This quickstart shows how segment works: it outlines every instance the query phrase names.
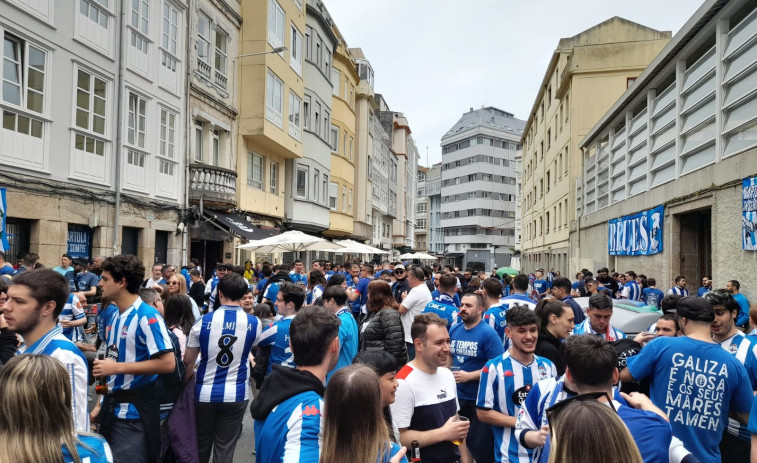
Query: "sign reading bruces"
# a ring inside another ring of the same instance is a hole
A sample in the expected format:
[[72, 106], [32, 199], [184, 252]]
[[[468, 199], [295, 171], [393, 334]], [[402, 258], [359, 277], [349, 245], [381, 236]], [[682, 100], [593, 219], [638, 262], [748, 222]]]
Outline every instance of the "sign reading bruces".
[[751, 178], [743, 179], [742, 188], [743, 195], [742, 208], [742, 248], [745, 250], [757, 251], [757, 176]]
[[662, 233], [663, 229], [664, 207], [659, 206], [652, 209], [615, 219], [609, 220], [608, 249], [610, 255], [650, 255], [662, 252], [663, 246]]

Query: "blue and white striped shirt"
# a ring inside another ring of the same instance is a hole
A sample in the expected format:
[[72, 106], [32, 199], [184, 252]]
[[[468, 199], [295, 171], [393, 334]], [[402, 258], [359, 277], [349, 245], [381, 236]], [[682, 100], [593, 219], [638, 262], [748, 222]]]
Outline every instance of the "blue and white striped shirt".
[[685, 288], [681, 288], [678, 286], [673, 286], [668, 292], [668, 294], [673, 294], [678, 295], [682, 297], [686, 297], [689, 296], [689, 291]]
[[289, 331], [291, 323], [296, 314], [292, 314], [271, 324], [263, 330], [263, 337], [258, 344], [261, 346], [272, 346], [271, 350], [266, 374], [270, 374], [272, 370], [272, 365], [277, 364], [289, 368], [295, 368], [293, 354], [289, 345]]
[[573, 331], [573, 335], [592, 334], [603, 337], [606, 341], [614, 341], [626, 338], [626, 334], [622, 331], [617, 329], [609, 324], [605, 333], [598, 333], [591, 327], [590, 318], [587, 317], [583, 322], [575, 326]]
[[622, 297], [630, 300], [637, 301], [641, 301], [641, 290], [639, 285], [634, 281], [630, 281], [625, 284], [621, 293]]
[[[107, 349], [107, 357], [120, 362], [140, 362], [149, 360], [161, 354], [169, 352], [173, 355], [173, 346], [163, 319], [156, 309], [148, 305], [138, 297], [133, 304], [123, 312], [115, 313], [106, 329]], [[108, 386], [110, 391], [127, 390], [138, 388], [157, 380], [158, 374], [139, 375], [123, 374], [109, 375]], [[113, 408], [116, 418], [134, 420], [139, 419], [139, 415], [134, 404], [122, 403]]]
[[33, 354], [50, 356], [61, 362], [68, 372], [71, 384], [72, 394], [72, 413], [74, 420], [74, 429], [81, 432], [89, 432], [88, 391], [88, 364], [86, 358], [76, 345], [63, 335], [60, 327], [55, 327], [30, 346], [23, 346], [19, 349], [18, 354]]
[[[567, 398], [568, 394], [564, 389], [565, 376], [558, 378], [554, 377], [539, 381], [534, 385], [525, 400], [521, 406], [515, 426], [514, 437], [519, 441], [522, 432], [540, 430], [542, 426], [549, 424], [546, 414], [546, 410], [553, 405]], [[544, 447], [534, 449], [532, 462], [546, 463], [549, 457], [550, 441], [548, 436]]]
[[257, 317], [247, 314], [238, 306], [222, 306], [216, 310], [205, 315], [195, 323], [189, 334], [187, 348], [198, 348], [200, 352], [200, 362], [197, 371], [195, 390], [195, 399], [200, 402], [240, 402], [248, 399], [250, 372], [248, 366], [248, 359], [251, 348], [261, 340], [261, 324]]
[[310, 463], [319, 461], [322, 442], [323, 400], [315, 391], [308, 391], [296, 395], [277, 405], [264, 421], [255, 420], [254, 427], [255, 441], [257, 452], [257, 463], [279, 462], [290, 463]]
[[[757, 344], [746, 336], [740, 330], [735, 335], [719, 343], [726, 351], [734, 355], [746, 369], [752, 386], [753, 391], [757, 391]], [[729, 417], [727, 425], [727, 432], [734, 436], [747, 440], [751, 439], [751, 434], [746, 425], [742, 425], [734, 419]]]
[[60, 324], [61, 321], [67, 321], [80, 320], [86, 317], [86, 315], [77, 296], [71, 293], [59, 316], [59, 321], [58, 325], [61, 329], [64, 336], [74, 342], [79, 342], [83, 341], [83, 331], [81, 326], [64, 328]]
[[[489, 361], [482, 370], [476, 407], [483, 409], [496, 411], [512, 417], [518, 417], [522, 405], [533, 386], [537, 381], [558, 376], [556, 370], [550, 360], [535, 355], [530, 365], [524, 365], [511, 357], [509, 351], [500, 356]], [[515, 436], [514, 428], [493, 426], [495, 445], [495, 461], [499, 462], [522, 463], [530, 463], [533, 453], [533, 449], [527, 449], [521, 446]]]

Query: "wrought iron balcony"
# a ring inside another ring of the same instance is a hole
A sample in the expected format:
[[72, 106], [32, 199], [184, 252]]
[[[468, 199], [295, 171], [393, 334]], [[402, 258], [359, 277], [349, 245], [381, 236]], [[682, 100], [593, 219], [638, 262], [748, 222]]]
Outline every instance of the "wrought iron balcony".
[[190, 164], [190, 177], [189, 200], [192, 203], [199, 203], [201, 197], [205, 205], [232, 206], [236, 206], [236, 185], [237, 173], [231, 170], [197, 163]]

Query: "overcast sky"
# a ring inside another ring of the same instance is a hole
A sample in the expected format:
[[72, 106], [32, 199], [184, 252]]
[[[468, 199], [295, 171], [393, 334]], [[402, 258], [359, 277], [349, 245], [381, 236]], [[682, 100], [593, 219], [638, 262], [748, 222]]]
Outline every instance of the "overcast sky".
[[375, 92], [383, 94], [392, 110], [403, 112], [407, 117], [421, 157], [420, 164], [427, 165], [426, 150], [431, 164], [441, 160], [440, 139], [470, 107], [494, 106], [514, 114], [517, 118], [526, 119], [551, 56], [560, 38], [573, 36], [613, 16], [618, 16], [658, 30], [677, 32], [702, 4], [698, 0], [462, 0], [323, 0], [349, 47], [361, 47], [375, 72]]

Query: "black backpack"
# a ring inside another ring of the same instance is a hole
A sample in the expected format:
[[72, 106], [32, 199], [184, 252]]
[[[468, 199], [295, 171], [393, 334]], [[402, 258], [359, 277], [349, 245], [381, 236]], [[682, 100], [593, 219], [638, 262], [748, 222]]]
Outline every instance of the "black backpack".
[[161, 388], [161, 409], [165, 405], [174, 403], [183, 389], [185, 369], [185, 365], [182, 359], [179, 339], [172, 330], [167, 329], [167, 331], [172, 343], [173, 352], [175, 357], [175, 367], [174, 371], [170, 373], [160, 374], [158, 378]]

